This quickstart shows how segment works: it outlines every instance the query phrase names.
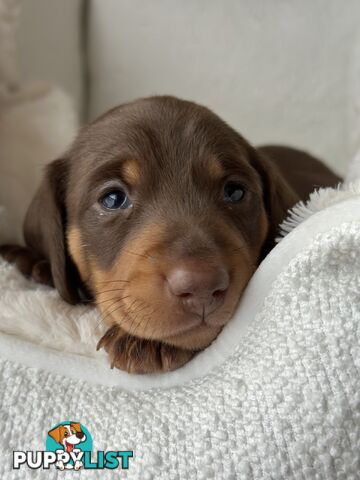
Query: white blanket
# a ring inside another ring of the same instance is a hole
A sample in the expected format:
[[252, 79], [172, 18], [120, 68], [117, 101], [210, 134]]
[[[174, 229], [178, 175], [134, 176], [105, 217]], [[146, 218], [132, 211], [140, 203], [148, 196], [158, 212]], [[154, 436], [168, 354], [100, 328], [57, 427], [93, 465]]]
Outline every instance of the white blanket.
[[[23, 279], [11, 266], [0, 263], [0, 373], [1, 383], [0, 478], [7, 480], [29, 478], [57, 478], [58, 472], [53, 468], [48, 471], [23, 469], [18, 471], [12, 469], [12, 451], [17, 450], [44, 450], [44, 435], [54, 424], [67, 419], [75, 419], [86, 425], [93, 435], [97, 450], [135, 450], [129, 470], [120, 473], [126, 478], [143, 479], [172, 479], [357, 478], [360, 464], [360, 254], [360, 181], [340, 190], [327, 190], [314, 195], [309, 205], [297, 208], [290, 223], [303, 221], [284, 238], [259, 267], [247, 289], [235, 317], [211, 346], [179, 371], [155, 376], [130, 376], [123, 372], [109, 370], [105, 355], [95, 353], [97, 313], [87, 307], [70, 307], [59, 299], [57, 293]], [[114, 471], [104, 469], [100, 478], [114, 478]], [[94, 478], [94, 472], [82, 470], [81, 477]], [[283, 229], [291, 229], [288, 222]]]

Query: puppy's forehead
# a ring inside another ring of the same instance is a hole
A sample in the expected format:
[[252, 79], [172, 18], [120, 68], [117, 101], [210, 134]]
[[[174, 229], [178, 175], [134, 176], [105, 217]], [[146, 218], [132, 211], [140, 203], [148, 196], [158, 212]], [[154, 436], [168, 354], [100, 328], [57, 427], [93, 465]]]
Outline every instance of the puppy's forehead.
[[[246, 148], [246, 142], [218, 117], [206, 108], [193, 103], [169, 97], [153, 97], [115, 108], [104, 115], [84, 129], [79, 139], [77, 149], [83, 162], [95, 166], [113, 159], [124, 160], [131, 160], [135, 159], [146, 166], [154, 164], [161, 169], [168, 168], [169, 164], [179, 169], [182, 165], [187, 166], [191, 163], [207, 161], [217, 156], [245, 156]], [[133, 162], [131, 167], [127, 165], [133, 175], [135, 166]]]

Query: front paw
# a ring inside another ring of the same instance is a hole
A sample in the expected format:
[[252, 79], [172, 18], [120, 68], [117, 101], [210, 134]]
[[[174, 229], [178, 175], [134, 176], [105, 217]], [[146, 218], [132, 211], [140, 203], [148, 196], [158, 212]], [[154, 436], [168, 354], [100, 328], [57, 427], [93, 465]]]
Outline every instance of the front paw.
[[111, 362], [111, 368], [117, 368], [132, 373], [140, 374], [162, 372], [174, 370], [182, 366], [186, 363], [194, 356], [196, 352], [168, 345], [158, 341], [142, 339], [127, 334], [121, 330], [119, 326], [113, 325], [100, 340], [98, 344], [98, 349], [103, 347], [108, 354]]
[[14, 245], [5, 245], [0, 247], [0, 256], [10, 263], [14, 263], [20, 272], [25, 276], [30, 277], [37, 282], [46, 285], [53, 286], [53, 282], [52, 278], [51, 269], [49, 262], [40, 258], [30, 248]]

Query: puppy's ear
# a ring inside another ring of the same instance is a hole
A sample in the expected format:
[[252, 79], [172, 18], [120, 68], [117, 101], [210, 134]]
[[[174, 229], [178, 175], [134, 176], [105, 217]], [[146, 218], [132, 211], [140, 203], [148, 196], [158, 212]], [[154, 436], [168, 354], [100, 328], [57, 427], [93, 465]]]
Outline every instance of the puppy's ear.
[[43, 180], [27, 212], [24, 224], [24, 236], [26, 244], [40, 257], [49, 261], [54, 285], [63, 299], [69, 303], [74, 304], [80, 301], [78, 290], [79, 276], [67, 252], [66, 239], [66, 215], [65, 200], [68, 171], [68, 163], [66, 159], [58, 159], [47, 166]]
[[250, 156], [252, 165], [254, 166], [260, 175], [263, 187], [263, 199], [269, 223], [268, 235], [263, 250], [263, 257], [274, 247], [275, 239], [278, 233], [279, 226], [286, 216], [288, 210], [294, 206], [300, 199], [300, 198], [283, 176], [275, 163], [268, 156], [263, 153], [251, 148]]
[[74, 428], [76, 432], [80, 432], [82, 431], [81, 428], [80, 423], [72, 423], [69, 425]]
[[56, 441], [54, 442], [60, 443], [61, 439], [63, 436], [63, 428], [65, 427], [59, 426], [49, 431], [48, 434], [50, 436]]

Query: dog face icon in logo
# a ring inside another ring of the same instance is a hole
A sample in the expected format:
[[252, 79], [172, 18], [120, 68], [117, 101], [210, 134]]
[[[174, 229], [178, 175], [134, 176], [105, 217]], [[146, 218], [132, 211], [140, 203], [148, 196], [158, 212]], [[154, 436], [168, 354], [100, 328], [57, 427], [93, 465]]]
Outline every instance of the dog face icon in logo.
[[[63, 422], [48, 432], [48, 434], [57, 444], [61, 445], [63, 452], [66, 452], [61, 460], [56, 463], [56, 467], [61, 470], [70, 469], [78, 470], [83, 468], [82, 456], [85, 449], [80, 447], [84, 446], [87, 439], [87, 435], [84, 431], [80, 423], [72, 422]], [[61, 449], [57, 448], [55, 451], [60, 453]], [[78, 448], [79, 444], [83, 444]]]

